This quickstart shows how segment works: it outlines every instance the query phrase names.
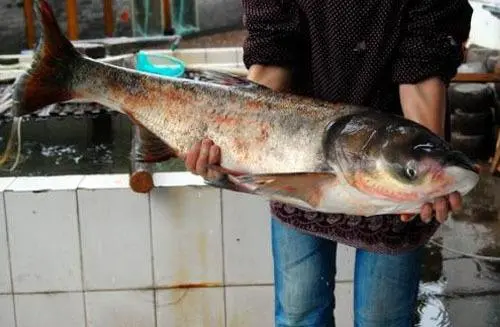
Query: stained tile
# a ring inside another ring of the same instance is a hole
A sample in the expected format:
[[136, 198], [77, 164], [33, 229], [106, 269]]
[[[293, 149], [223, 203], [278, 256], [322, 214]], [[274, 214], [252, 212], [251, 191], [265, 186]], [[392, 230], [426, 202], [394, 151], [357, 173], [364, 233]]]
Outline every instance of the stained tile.
[[109, 292], [90, 292], [86, 294], [86, 302], [88, 327], [127, 327], [131, 326], [150, 327], [155, 327], [154, 306], [154, 302], [153, 291], [113, 291]]
[[274, 290], [273, 286], [238, 286], [234, 287], [226, 287], [226, 306], [227, 322], [226, 327], [249, 327], [272, 326], [274, 325]]
[[14, 308], [12, 295], [0, 295], [0, 326], [5, 327], [15, 327]]
[[155, 188], [151, 194], [151, 206], [155, 277], [155, 286], [169, 286], [188, 283], [217, 284], [222, 283], [222, 248], [221, 225], [220, 191], [214, 188], [190, 186], [192, 187], [177, 187]]
[[142, 287], [150, 287], [152, 283], [152, 271], [149, 210], [148, 195], [135, 193], [128, 189], [103, 189], [99, 190], [78, 190], [79, 213], [82, 239], [82, 253], [84, 272], [84, 289], [116, 289]]
[[158, 292], [157, 297], [157, 318], [158, 326], [179, 327], [220, 327], [225, 325], [224, 318], [224, 293], [223, 288], [201, 288], [181, 289], [163, 290]]
[[11, 293], [11, 280], [9, 259], [8, 248], [7, 236], [5, 215], [4, 206], [4, 197], [3, 193], [0, 193], [0, 293]]
[[230, 191], [225, 191], [222, 193], [223, 199], [223, 220], [224, 244], [225, 280], [226, 284], [246, 284], [273, 283], [273, 269], [270, 227], [271, 219], [268, 201], [256, 196], [238, 193]]
[[14, 288], [14, 292], [72, 291], [81, 289], [81, 271], [78, 228], [76, 195], [74, 191], [49, 191], [40, 193], [28, 192], [6, 192], [5, 197], [7, 220], [10, 245]]
[[82, 293], [58, 293], [54, 294], [31, 294], [15, 295], [17, 323], [17, 327], [63, 326], [80, 327], [85, 327], [84, 306]]

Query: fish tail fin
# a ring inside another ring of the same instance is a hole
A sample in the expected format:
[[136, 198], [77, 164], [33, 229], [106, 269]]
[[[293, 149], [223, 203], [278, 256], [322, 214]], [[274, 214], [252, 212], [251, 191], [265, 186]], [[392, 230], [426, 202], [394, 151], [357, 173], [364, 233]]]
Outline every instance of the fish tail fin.
[[51, 7], [45, 0], [38, 0], [36, 11], [42, 23], [42, 35], [39, 43], [34, 53], [32, 64], [29, 70], [19, 77], [15, 82], [12, 95], [13, 103], [12, 114], [16, 117], [32, 113], [48, 105], [71, 100], [76, 97], [72, 84], [75, 69], [79, 62], [82, 56], [78, 51], [62, 32]]

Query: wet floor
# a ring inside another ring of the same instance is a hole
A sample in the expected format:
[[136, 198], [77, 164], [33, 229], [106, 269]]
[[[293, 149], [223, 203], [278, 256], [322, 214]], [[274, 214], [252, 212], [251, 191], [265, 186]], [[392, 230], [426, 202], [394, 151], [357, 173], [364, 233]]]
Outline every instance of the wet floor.
[[489, 327], [500, 326], [500, 217], [498, 209], [500, 205], [498, 192], [500, 188], [500, 178], [492, 176], [484, 172], [481, 181], [476, 189], [464, 198], [464, 209], [462, 213], [451, 217], [438, 231], [430, 244], [426, 248], [425, 260], [422, 269], [422, 285], [420, 290], [419, 305], [417, 311], [418, 321], [415, 326], [424, 327], [444, 326], [463, 327]]
[[[470, 257], [469, 255], [500, 258], [500, 221], [498, 209], [500, 205], [498, 190], [500, 190], [500, 178], [485, 173], [477, 189], [465, 198], [465, 209], [462, 213], [451, 218], [438, 232], [431, 243], [426, 247], [425, 261], [422, 267], [423, 278], [420, 292], [416, 326], [421, 327], [447, 326], [460, 327], [481, 327], [500, 326], [500, 263]], [[22, 126], [22, 159], [16, 171], [0, 171], [0, 176], [43, 176], [69, 174], [92, 174], [127, 173], [129, 168], [129, 156], [131, 136], [131, 125], [127, 118], [118, 114], [94, 117], [41, 120], [25, 122]], [[179, 171], [184, 170], [183, 162], [172, 161], [155, 167], [161, 171]], [[10, 124], [5, 124], [0, 127], [0, 144], [3, 151], [10, 128]], [[442, 250], [441, 244], [451, 250]]]

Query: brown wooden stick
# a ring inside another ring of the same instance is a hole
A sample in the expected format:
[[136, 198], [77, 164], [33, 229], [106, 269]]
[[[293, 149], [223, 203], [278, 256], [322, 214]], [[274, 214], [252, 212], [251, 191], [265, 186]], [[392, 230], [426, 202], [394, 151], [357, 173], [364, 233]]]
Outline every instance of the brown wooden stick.
[[113, 0], [104, 0], [103, 7], [104, 25], [105, 31], [105, 35], [108, 37], [113, 37], [114, 27], [113, 4]]
[[130, 159], [129, 185], [134, 192], [141, 193], [146, 193], [150, 192], [154, 185], [152, 174], [152, 168], [150, 164], [145, 163], [135, 160], [136, 156], [136, 152], [139, 147], [138, 145], [141, 141], [140, 127], [136, 125], [132, 125], [132, 132], [133, 134], [132, 139]]
[[163, 15], [164, 33], [165, 35], [172, 34], [173, 30], [171, 18], [171, 13], [170, 0], [163, 0], [162, 5], [163, 3]]
[[497, 73], [458, 73], [452, 80], [452, 82], [457, 83], [499, 83], [500, 81], [500, 73], [496, 72]]
[[24, 3], [24, 8], [25, 26], [25, 30], [27, 42], [27, 45], [29, 49], [33, 49], [35, 45], [35, 28], [33, 14], [33, 0], [25, 0]]
[[67, 30], [68, 38], [72, 40], [77, 40], [78, 38], [79, 30], [78, 32], [77, 1], [75, 0], [66, 0], [67, 22]]

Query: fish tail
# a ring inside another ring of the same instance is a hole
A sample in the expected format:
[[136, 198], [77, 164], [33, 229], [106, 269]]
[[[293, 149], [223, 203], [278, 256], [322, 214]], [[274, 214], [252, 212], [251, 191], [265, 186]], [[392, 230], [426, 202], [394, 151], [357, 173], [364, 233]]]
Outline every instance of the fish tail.
[[72, 81], [73, 81], [74, 73], [82, 60], [82, 56], [65, 36], [62, 32], [51, 7], [45, 0], [39, 0], [37, 10], [42, 23], [42, 35], [39, 43], [34, 53], [31, 68], [18, 78], [14, 84], [12, 96], [12, 114], [16, 117], [32, 113], [48, 105], [71, 100], [75, 98], [75, 94]]

